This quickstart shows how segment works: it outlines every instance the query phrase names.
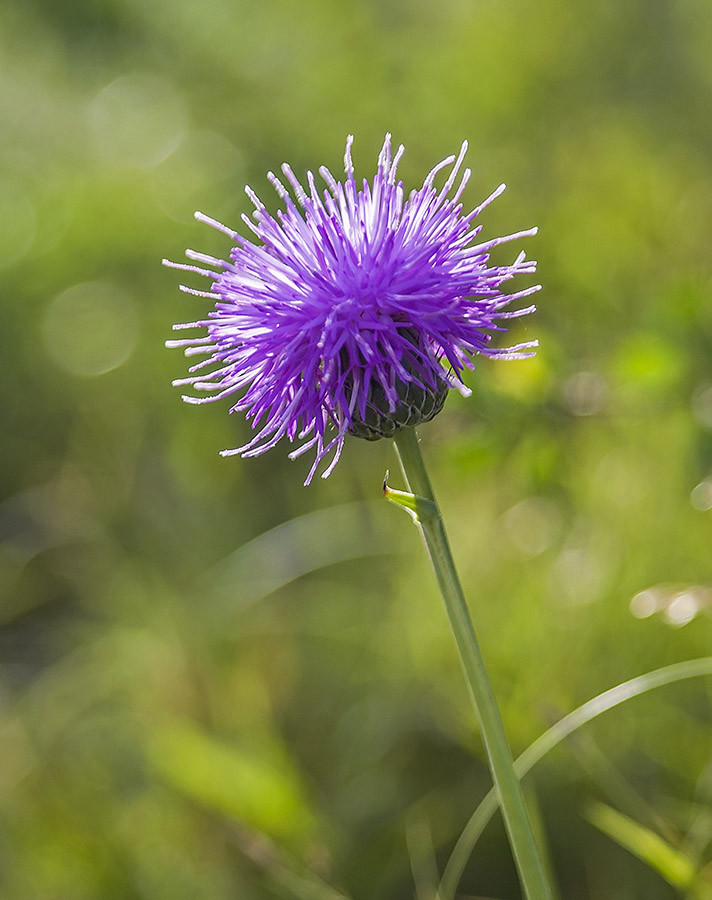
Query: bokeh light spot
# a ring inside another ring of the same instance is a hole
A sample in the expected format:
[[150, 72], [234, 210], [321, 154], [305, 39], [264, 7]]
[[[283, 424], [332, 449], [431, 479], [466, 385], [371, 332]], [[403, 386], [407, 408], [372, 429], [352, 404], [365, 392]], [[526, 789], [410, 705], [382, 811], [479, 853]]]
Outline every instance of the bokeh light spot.
[[187, 112], [182, 98], [167, 79], [141, 73], [132, 73], [118, 78], [102, 89], [87, 108], [87, 119], [97, 155], [110, 164], [121, 164], [141, 168], [150, 168], [158, 164], [178, 147], [187, 129]]
[[690, 502], [695, 509], [702, 511], [706, 511], [712, 509], [712, 478], [707, 478], [694, 487], [690, 495]]
[[219, 134], [207, 131], [191, 131], [179, 147], [154, 169], [151, 176], [154, 195], [161, 208], [172, 218], [178, 221], [193, 223], [193, 212], [197, 209], [209, 210], [211, 215], [220, 215], [220, 209], [224, 207], [226, 196], [232, 204], [235, 197], [243, 198], [244, 162], [242, 155], [235, 146]]
[[698, 388], [695, 392], [692, 399], [692, 408], [694, 416], [698, 423], [707, 429], [712, 430], [712, 386], [705, 385]]
[[633, 506], [646, 498], [652, 490], [651, 477], [642, 460], [619, 446], [605, 455], [600, 461], [594, 471], [595, 484], [599, 495], [616, 507], [624, 508]]
[[24, 191], [14, 183], [4, 178], [0, 178], [0, 209], [3, 213], [0, 217], [0, 269], [9, 266], [23, 258], [32, 244], [36, 231], [36, 218], [34, 206]]
[[567, 379], [563, 387], [563, 399], [570, 412], [577, 416], [588, 416], [593, 415], [601, 411], [605, 405], [609, 393], [605, 379], [597, 373], [586, 371], [581, 371]]
[[659, 598], [657, 592], [653, 589], [647, 589], [636, 594], [630, 601], [630, 610], [633, 616], [640, 619], [647, 618], [653, 615], [659, 609]]
[[658, 612], [665, 623], [673, 627], [681, 627], [689, 623], [700, 613], [712, 610], [712, 588], [706, 585], [691, 585], [687, 586], [666, 584], [660, 584], [645, 589], [634, 596], [630, 602], [630, 611], [637, 618], [646, 618]]
[[86, 282], [70, 287], [52, 300], [46, 311], [42, 325], [42, 334], [47, 351], [56, 364], [74, 375], [95, 376], [113, 369], [125, 362], [135, 347], [138, 334], [138, 316], [135, 303], [127, 293], [114, 284], [103, 282]]
[[561, 515], [556, 505], [551, 501], [544, 498], [531, 497], [523, 500], [508, 510], [504, 517], [505, 526], [512, 543], [523, 553], [530, 556], [538, 555], [548, 549], [556, 541], [561, 529]]
[[598, 600], [603, 592], [612, 563], [610, 559], [605, 559], [594, 548], [587, 546], [571, 546], [562, 550], [552, 566], [552, 588], [562, 604], [573, 606], [582, 606]]
[[699, 607], [698, 600], [694, 592], [691, 590], [681, 592], [673, 598], [667, 607], [664, 614], [667, 622], [671, 625], [678, 627], [685, 625], [694, 619], [699, 611]]

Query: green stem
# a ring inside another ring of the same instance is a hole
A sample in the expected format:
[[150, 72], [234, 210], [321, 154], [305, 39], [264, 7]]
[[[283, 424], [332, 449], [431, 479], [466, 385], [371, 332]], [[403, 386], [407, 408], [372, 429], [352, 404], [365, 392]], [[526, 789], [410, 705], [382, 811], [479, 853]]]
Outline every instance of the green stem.
[[[470, 695], [478, 718], [489, 763], [513, 854], [526, 900], [551, 900], [552, 895], [536, 845], [519, 781], [515, 773], [511, 751], [455, 567], [443, 522], [422, 457], [415, 429], [405, 428], [396, 432], [395, 442], [405, 479], [416, 500], [416, 519], [424, 539], [447, 611], [458, 648]], [[426, 502], [418, 503], [422, 497]]]

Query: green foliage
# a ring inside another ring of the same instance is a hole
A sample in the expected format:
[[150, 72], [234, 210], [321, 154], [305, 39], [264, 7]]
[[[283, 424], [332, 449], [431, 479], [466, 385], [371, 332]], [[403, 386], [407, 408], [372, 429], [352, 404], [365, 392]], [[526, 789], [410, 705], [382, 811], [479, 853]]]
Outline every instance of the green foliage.
[[707, 900], [712, 894], [712, 886], [708, 882], [697, 882], [697, 869], [694, 861], [689, 858], [685, 852], [672, 846], [652, 830], [643, 826], [605, 804], [595, 803], [590, 806], [587, 816], [595, 826], [656, 871], [672, 886], [682, 890], [689, 890], [691, 896]]
[[[483, 219], [485, 236], [540, 225], [526, 252], [540, 260], [539, 313], [518, 324], [512, 340], [540, 338], [539, 356], [516, 364], [482, 360], [470, 380], [473, 398], [450, 397], [442, 414], [422, 428], [423, 445], [515, 754], [567, 712], [614, 684], [664, 665], [710, 653], [712, 469], [712, 116], [712, 7], [702, 0], [589, 4], [581, 0], [404, 2], [171, 0], [6, 0], [0, 7], [0, 246], [3, 438], [0, 447], [0, 894], [13, 900], [171, 900], [343, 896], [396, 900], [414, 896], [409, 853], [433, 854], [439, 871], [490, 783], [449, 632], [415, 530], [380, 497], [383, 473], [397, 468], [391, 443], [351, 441], [331, 479], [304, 489], [307, 460], [290, 463], [281, 447], [256, 460], [221, 459], [217, 451], [243, 443], [249, 426], [222, 407], [186, 408], [169, 382], [184, 373], [184, 360], [162, 346], [172, 323], [203, 315], [202, 301], [179, 294], [160, 257], [181, 258], [185, 246], [225, 255], [226, 240], [191, 220], [195, 208], [238, 227], [247, 182], [274, 208], [265, 173], [287, 159], [298, 173], [324, 163], [338, 172], [346, 134], [353, 132], [358, 170], [370, 173], [386, 129], [407, 146], [401, 172], [409, 186], [468, 137], [473, 177], [464, 201], [473, 206], [504, 180], [510, 187]], [[666, 846], [692, 861], [701, 897], [712, 839], [708, 679], [698, 679], [650, 693], [603, 716], [539, 763], [531, 777], [561, 896], [571, 900], [666, 900], [676, 894], [651, 847]], [[462, 893], [514, 898], [518, 888], [504, 834], [495, 822], [485, 831], [461, 882]], [[596, 796], [610, 807], [603, 836], [584, 816]], [[412, 863], [419, 884], [433, 883], [432, 859]]]

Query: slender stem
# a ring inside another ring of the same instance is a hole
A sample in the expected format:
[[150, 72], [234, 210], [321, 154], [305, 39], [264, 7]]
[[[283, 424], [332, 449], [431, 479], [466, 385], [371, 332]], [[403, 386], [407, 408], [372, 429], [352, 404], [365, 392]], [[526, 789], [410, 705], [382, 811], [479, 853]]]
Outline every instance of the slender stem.
[[458, 648], [469, 691], [478, 718], [489, 763], [513, 854], [526, 900], [551, 900], [552, 895], [536, 845], [519, 781], [515, 773], [511, 751], [455, 567], [443, 522], [421, 454], [416, 433], [412, 427], [396, 431], [395, 441], [404, 476], [410, 490], [418, 498], [424, 498], [428, 502], [419, 506], [417, 520], [432, 563]]

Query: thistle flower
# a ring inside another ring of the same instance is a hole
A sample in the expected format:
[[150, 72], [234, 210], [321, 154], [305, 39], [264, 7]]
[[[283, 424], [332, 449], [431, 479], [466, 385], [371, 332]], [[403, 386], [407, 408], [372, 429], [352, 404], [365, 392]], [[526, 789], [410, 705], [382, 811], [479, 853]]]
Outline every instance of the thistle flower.
[[[503, 331], [501, 321], [533, 312], [533, 306], [507, 312], [507, 305], [536, 291], [539, 285], [506, 295], [500, 287], [516, 275], [535, 272], [535, 264], [522, 253], [508, 266], [489, 266], [489, 253], [496, 245], [537, 233], [534, 228], [475, 244], [482, 225], [473, 224], [480, 212], [506, 188], [502, 184], [480, 205], [465, 215], [460, 199], [471, 173], [465, 168], [455, 188], [467, 147], [439, 163], [407, 198], [395, 172], [405, 147], [391, 153], [391, 138], [386, 135], [373, 181], [357, 186], [351, 154], [352, 137], [347, 138], [344, 182], [338, 182], [324, 166], [319, 171], [327, 189], [320, 193], [312, 172], [307, 172], [307, 192], [286, 163], [281, 167], [292, 194], [271, 171], [267, 176], [285, 205], [274, 218], [250, 187], [245, 189], [255, 208], [253, 219], [241, 217], [257, 240], [248, 239], [199, 212], [195, 217], [227, 234], [235, 244], [227, 261], [189, 250], [185, 255], [202, 266], [164, 262], [168, 266], [200, 273], [213, 281], [209, 293], [182, 286], [183, 291], [215, 301], [206, 319], [173, 326], [177, 329], [204, 328], [205, 335], [166, 343], [184, 348], [186, 355], [207, 354], [175, 385], [188, 385], [211, 396], [182, 398], [193, 404], [239, 395], [230, 412], [243, 411], [257, 433], [244, 446], [223, 451], [222, 455], [257, 456], [283, 439], [304, 442], [289, 455], [291, 459], [314, 447], [315, 457], [306, 485], [328, 453], [333, 455], [322, 477], [327, 477], [338, 461], [347, 432], [369, 439], [391, 436], [400, 428], [425, 422], [439, 412], [451, 387], [470, 393], [461, 380], [464, 368], [473, 368], [473, 355], [509, 358], [530, 356], [535, 340], [504, 349], [491, 346], [492, 332]], [[452, 167], [441, 188], [434, 186], [437, 174]]]

